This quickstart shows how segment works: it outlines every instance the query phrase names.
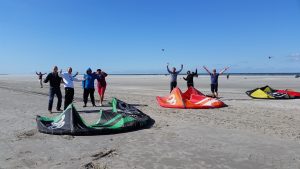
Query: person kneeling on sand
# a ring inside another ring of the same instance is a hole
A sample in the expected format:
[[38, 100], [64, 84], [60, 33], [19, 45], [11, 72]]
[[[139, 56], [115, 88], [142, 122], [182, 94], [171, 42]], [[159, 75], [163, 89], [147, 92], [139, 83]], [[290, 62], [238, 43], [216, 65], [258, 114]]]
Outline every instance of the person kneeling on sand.
[[204, 65], [203, 68], [207, 71], [211, 78], [211, 87], [212, 97], [218, 97], [218, 79], [219, 75], [223, 74], [228, 68], [229, 70], [229, 67], [224, 68], [223, 70], [218, 73], [216, 73], [216, 69], [213, 69], [213, 73], [211, 73]]
[[167, 64], [167, 70], [170, 74], [171, 75], [170, 88], [170, 93], [172, 92], [173, 88], [175, 88], [177, 85], [177, 78], [178, 74], [182, 71], [183, 67], [183, 64], [181, 64], [181, 69], [178, 71], [177, 72], [175, 67], [172, 68], [172, 71], [170, 71], [169, 66], [168, 68], [169, 64]]

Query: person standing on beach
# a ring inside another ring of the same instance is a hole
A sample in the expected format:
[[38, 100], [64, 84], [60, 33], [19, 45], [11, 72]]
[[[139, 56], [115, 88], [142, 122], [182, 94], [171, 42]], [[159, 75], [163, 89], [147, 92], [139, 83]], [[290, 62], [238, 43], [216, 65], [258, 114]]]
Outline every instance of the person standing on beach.
[[224, 68], [223, 70], [218, 73], [216, 73], [216, 69], [213, 69], [213, 73], [211, 73], [204, 65], [203, 68], [207, 71], [211, 78], [211, 87], [212, 97], [218, 97], [218, 79], [219, 75], [223, 74], [228, 68], [229, 70], [229, 67]]
[[182, 71], [183, 67], [183, 64], [181, 64], [181, 69], [178, 71], [177, 72], [175, 67], [172, 68], [172, 71], [170, 71], [169, 66], [168, 68], [169, 64], [167, 64], [167, 70], [169, 73], [171, 77], [170, 86], [170, 93], [172, 92], [173, 88], [175, 88], [177, 85], [177, 78], [178, 74]]
[[62, 77], [64, 83], [65, 93], [64, 109], [65, 109], [69, 106], [68, 105], [72, 103], [74, 98], [74, 83], [73, 83], [74, 81], [79, 82], [83, 81], [81, 80], [79, 80], [72, 75], [72, 69], [73, 68], [69, 67], [67, 72], [63, 73], [62, 74], [62, 70], [60, 71], [59, 76]]
[[43, 88], [43, 84], [42, 81], [43, 83], [42, 79], [43, 75], [46, 75], [46, 73], [42, 74], [41, 72], [37, 73], [36, 71], [36, 75], [38, 75], [39, 80], [41, 88]]
[[99, 103], [100, 101], [99, 105], [102, 106], [104, 98], [104, 94], [106, 89], [106, 85], [107, 85], [105, 77], [106, 79], [107, 75], [104, 71], [100, 70], [102, 69], [97, 69], [97, 74], [98, 76], [97, 81], [98, 81], [97, 85], [99, 97]]
[[56, 109], [57, 111], [61, 111], [62, 96], [60, 86], [60, 82], [61, 84], [62, 79], [58, 74], [58, 67], [56, 66], [54, 66], [52, 72], [48, 74], [44, 81], [44, 83], [46, 83], [50, 82], [49, 95], [48, 110], [51, 114], [52, 112], [52, 108], [54, 97], [54, 95], [56, 95], [58, 100]]
[[97, 74], [92, 72], [91, 68], [88, 68], [85, 75], [84, 76], [83, 86], [84, 90], [83, 97], [84, 103], [83, 107], [87, 107], [86, 106], [88, 99], [89, 94], [90, 96], [93, 107], [97, 106], [95, 105], [94, 92], [95, 92], [94, 83], [95, 79], [99, 78]]
[[197, 70], [196, 68], [196, 71], [191, 73], [190, 71], [187, 71], [187, 77], [183, 77], [184, 80], [187, 81], [187, 86], [188, 88], [192, 86], [193, 88], [194, 86], [193, 78], [196, 77], [198, 77]]

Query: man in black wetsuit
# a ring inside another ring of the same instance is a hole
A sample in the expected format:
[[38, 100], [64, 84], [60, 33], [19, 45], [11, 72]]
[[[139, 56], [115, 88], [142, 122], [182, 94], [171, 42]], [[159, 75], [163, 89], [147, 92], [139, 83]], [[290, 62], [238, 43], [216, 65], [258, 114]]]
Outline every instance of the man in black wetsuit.
[[50, 82], [49, 95], [48, 111], [51, 113], [52, 113], [52, 107], [53, 103], [54, 95], [56, 95], [58, 100], [56, 110], [59, 111], [63, 111], [61, 110], [62, 96], [60, 86], [62, 79], [58, 74], [58, 70], [57, 66], [54, 66], [53, 71], [54, 72], [49, 73], [44, 81], [44, 83]]
[[194, 79], [194, 77], [198, 77], [197, 70], [196, 68], [196, 71], [191, 73], [189, 72], [191, 71], [187, 71], [187, 77], [183, 77], [183, 79], [187, 81], [187, 86], [189, 89], [190, 86], [194, 87], [193, 77]]

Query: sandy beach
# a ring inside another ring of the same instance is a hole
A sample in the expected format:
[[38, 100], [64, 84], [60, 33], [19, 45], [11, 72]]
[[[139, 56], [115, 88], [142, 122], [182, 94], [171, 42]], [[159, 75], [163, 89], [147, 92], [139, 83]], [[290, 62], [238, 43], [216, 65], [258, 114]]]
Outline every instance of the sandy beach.
[[[48, 114], [47, 109], [49, 84], [45, 84], [44, 88], [40, 88], [37, 76], [15, 75], [0, 75], [0, 82], [0, 141], [0, 169], [17, 168], [65, 168], [72, 169], [76, 168], [137, 169], [242, 169], [300, 169], [300, 99], [284, 100], [253, 100], [244, 93], [248, 90], [268, 85], [276, 89], [293, 89], [300, 91], [300, 80], [290, 76], [231, 76], [228, 81], [225, 76], [221, 76], [219, 80], [220, 99], [229, 106], [221, 109], [198, 110], [168, 109], [160, 107], [157, 103], [155, 97], [169, 95], [169, 76], [120, 76], [114, 75], [107, 78], [108, 85], [105, 100], [105, 109], [109, 108], [107, 104], [110, 99], [115, 97], [132, 104], [136, 104], [139, 109], [150, 116], [156, 121], [152, 128], [125, 133], [110, 135], [86, 136], [63, 136], [42, 134], [37, 131], [35, 119], [36, 115], [49, 116], [54, 116], [59, 113]], [[92, 107], [90, 101], [87, 108], [83, 108], [81, 83], [76, 83], [75, 96], [75, 105], [84, 119], [89, 122], [95, 121], [100, 116], [96, 113], [101, 107]], [[210, 94], [209, 81], [209, 76], [200, 76], [194, 79], [196, 89], [206, 94]], [[185, 81], [179, 75], [178, 80], [178, 85], [184, 92], [186, 88]], [[57, 101], [55, 97], [54, 109]], [[63, 85], [61, 88], [64, 96]], [[94, 96], [98, 99], [97, 92]]]

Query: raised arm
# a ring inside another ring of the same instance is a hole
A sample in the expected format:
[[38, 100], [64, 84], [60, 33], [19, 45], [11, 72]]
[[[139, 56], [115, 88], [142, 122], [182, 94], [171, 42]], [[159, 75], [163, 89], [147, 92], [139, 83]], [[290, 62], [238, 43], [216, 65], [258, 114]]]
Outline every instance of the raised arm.
[[229, 69], [229, 67], [224, 68], [221, 72], [220, 70], [219, 74], [223, 74], [225, 71]]
[[73, 81], [77, 82], [81, 82], [85, 80], [84, 78], [82, 79], [78, 79], [73, 77]]
[[79, 73], [80, 72], [75, 72], [77, 73], [72, 76], [75, 77], [79, 74]]
[[211, 74], [211, 73], [204, 65], [203, 68], [209, 73], [207, 74]]
[[[79, 79], [73, 76], [72, 75], [72, 80], [76, 82], [81, 82], [86, 80], [87, 78], [86, 79], [87, 75], [85, 75], [81, 78], [83, 79]], [[78, 73], [79, 72], [75, 73], [78, 74]], [[95, 75], [97, 74], [92, 74]]]
[[40, 75], [37, 73], [36, 71], [36, 75]]
[[176, 72], [179, 73], [183, 70], [183, 64], [181, 64], [181, 67], [179, 71]]
[[197, 75], [197, 67], [194, 74], [195, 75]]
[[167, 63], [167, 71], [170, 73], [172, 73], [170, 70], [168, 66], [169, 66]]

